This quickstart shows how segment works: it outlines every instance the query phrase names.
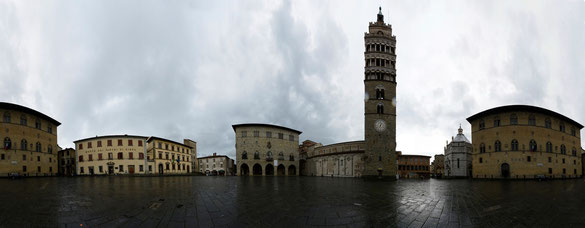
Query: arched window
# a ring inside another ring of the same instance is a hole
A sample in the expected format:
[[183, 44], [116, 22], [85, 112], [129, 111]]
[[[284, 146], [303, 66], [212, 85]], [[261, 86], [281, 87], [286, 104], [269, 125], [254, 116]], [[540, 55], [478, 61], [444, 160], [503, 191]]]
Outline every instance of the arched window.
[[271, 159], [272, 158], [272, 154], [269, 150], [266, 155], [268, 159]]
[[8, 123], [12, 122], [11, 121], [11, 117], [9, 112], [5, 112], [3, 116], [3, 122]]
[[245, 150], [242, 154], [242, 159], [247, 159], [247, 153]]
[[536, 120], [534, 115], [532, 114], [529, 115], [528, 123], [529, 125], [534, 126], [536, 125]]
[[494, 151], [497, 152], [501, 152], [501, 142], [498, 140], [496, 140], [494, 146]]
[[384, 112], [384, 107], [382, 103], [379, 103], [377, 106], [377, 113], [379, 114], [383, 114]]
[[26, 127], [27, 123], [27, 119], [25, 115], [21, 115], [20, 123], [21, 125], [25, 125]]
[[483, 119], [480, 119], [479, 124], [479, 128], [480, 130], [485, 128], [485, 123]]
[[511, 143], [511, 151], [518, 151], [518, 141], [515, 139], [513, 139]]
[[537, 150], [537, 142], [536, 144], [535, 140], [531, 140], [529, 144], [529, 148], [531, 152], [536, 152]]
[[27, 141], [24, 139], [22, 139], [21, 142], [21, 150], [27, 150]]
[[486, 152], [485, 148], [485, 144], [483, 143], [481, 143], [480, 146], [480, 153], [485, 153]]
[[561, 122], [559, 125], [559, 129], [561, 132], [565, 132], [565, 127], [564, 123]]
[[35, 151], [37, 152], [41, 152], [42, 147], [41, 149], [41, 143], [39, 142], [36, 143]]
[[560, 148], [561, 148], [561, 154], [566, 154], [566, 148], [564, 144], [562, 144]]
[[6, 137], [4, 140], [4, 148], [5, 150], [10, 149], [11, 149], [11, 141], [9, 137]]
[[494, 116], [494, 127], [499, 127], [500, 125], [500, 119], [497, 115], [495, 118]]
[[289, 157], [290, 162], [291, 161], [292, 161], [296, 160], [294, 159], [294, 155], [291, 154]]
[[511, 114], [510, 117], [510, 125], [517, 125], [518, 123], [518, 118], [516, 114]]
[[279, 158], [277, 159], [281, 160], [284, 160], [284, 156], [283, 152], [279, 152], [278, 156]]
[[254, 154], [254, 159], [261, 159], [259, 157], [259, 153], [257, 150]]
[[552, 128], [552, 126], [550, 118], [546, 118], [545, 121], [545, 128]]
[[571, 127], [571, 134], [572, 136], [576, 136], [576, 129], [573, 127]]
[[50, 145], [48, 145], [48, 153], [50, 153], [51, 155], [52, 151], [52, 146]]
[[572, 150], [572, 155], [575, 156], [577, 155], [577, 152], [575, 147], [573, 147]]
[[377, 99], [381, 99], [381, 100], [385, 99], [385, 92], [383, 88], [379, 88], [377, 89], [376, 90], [376, 97]]
[[551, 153], [553, 152], [553, 147], [551, 142], [550, 141], [546, 143], [546, 152]]

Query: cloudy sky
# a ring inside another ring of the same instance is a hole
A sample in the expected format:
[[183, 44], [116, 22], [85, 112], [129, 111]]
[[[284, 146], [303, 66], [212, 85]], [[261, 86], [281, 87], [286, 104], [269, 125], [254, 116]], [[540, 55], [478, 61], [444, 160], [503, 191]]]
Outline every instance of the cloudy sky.
[[464, 120], [472, 114], [497, 106], [512, 104], [529, 104], [551, 109], [585, 125], [585, 4], [583, 0], [551, 1], [293, 1], [0, 1], [0, 100], [20, 104], [40, 111], [63, 123], [59, 128], [59, 145], [72, 148], [74, 140], [97, 135], [118, 134], [154, 135], [180, 141], [185, 137], [197, 141], [199, 157], [216, 152], [234, 157], [234, 135], [231, 124], [257, 122], [281, 125], [302, 131], [301, 140], [310, 139], [324, 144], [363, 139], [364, 129], [363, 110], [363, 68], [364, 34], [370, 21], [375, 21], [379, 5], [397, 37], [397, 149], [409, 154], [442, 154], [446, 140], [455, 135], [460, 122], [469, 138], [470, 125]]

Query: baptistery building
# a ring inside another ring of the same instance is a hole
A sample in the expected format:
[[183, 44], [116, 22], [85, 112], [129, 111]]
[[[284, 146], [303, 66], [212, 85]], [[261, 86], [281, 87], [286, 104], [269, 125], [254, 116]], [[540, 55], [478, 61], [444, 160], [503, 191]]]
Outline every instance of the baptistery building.
[[3, 142], [3, 146], [0, 152], [0, 176], [52, 176], [58, 174], [57, 143], [57, 128], [61, 123], [38, 111], [12, 103], [0, 102], [0, 113], [2, 117], [0, 124], [0, 138]]
[[302, 132], [297, 130], [277, 125], [256, 123], [239, 124], [232, 125], [235, 134], [236, 144], [237, 175], [241, 176], [258, 175], [264, 176], [267, 175], [290, 176], [295, 176], [299, 174], [299, 136]]
[[584, 126], [577, 122], [559, 113], [539, 107], [524, 105], [512, 105], [493, 108], [476, 114], [467, 119], [472, 126], [472, 178], [515, 178], [519, 179], [528, 178], [571, 178], [582, 177], [582, 160], [578, 150], [581, 148], [580, 131]]
[[445, 168], [444, 172], [446, 177], [471, 177], [472, 169], [472, 144], [463, 133], [463, 128], [462, 130], [461, 125], [458, 130], [458, 134], [448, 143], [444, 149], [444, 154], [445, 156], [443, 164]]

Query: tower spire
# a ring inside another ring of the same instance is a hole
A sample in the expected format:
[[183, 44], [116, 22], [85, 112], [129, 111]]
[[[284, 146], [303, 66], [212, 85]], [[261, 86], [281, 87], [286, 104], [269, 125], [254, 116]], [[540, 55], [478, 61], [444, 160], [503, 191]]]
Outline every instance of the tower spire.
[[384, 17], [381, 10], [381, 5], [379, 8], [379, 13], [377, 15], [377, 22], [379, 22], [383, 23], [384, 21]]

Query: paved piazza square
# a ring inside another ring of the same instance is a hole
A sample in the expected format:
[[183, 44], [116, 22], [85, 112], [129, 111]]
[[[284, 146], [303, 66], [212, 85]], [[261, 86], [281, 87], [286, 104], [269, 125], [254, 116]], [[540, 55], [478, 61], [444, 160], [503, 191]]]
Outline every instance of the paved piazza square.
[[0, 227], [46, 226], [51, 227], [258, 227], [297, 227], [320, 226], [357, 227], [522, 227], [548, 226], [564, 227], [585, 226], [585, 216], [581, 213], [585, 205], [585, 197], [581, 196], [585, 189], [584, 179], [545, 181], [496, 181], [474, 180], [401, 180], [388, 182], [366, 181], [362, 179], [317, 177], [222, 177], [178, 176], [174, 177], [97, 177], [75, 178], [29, 178], [16, 180], [0, 179], [1, 187]]

